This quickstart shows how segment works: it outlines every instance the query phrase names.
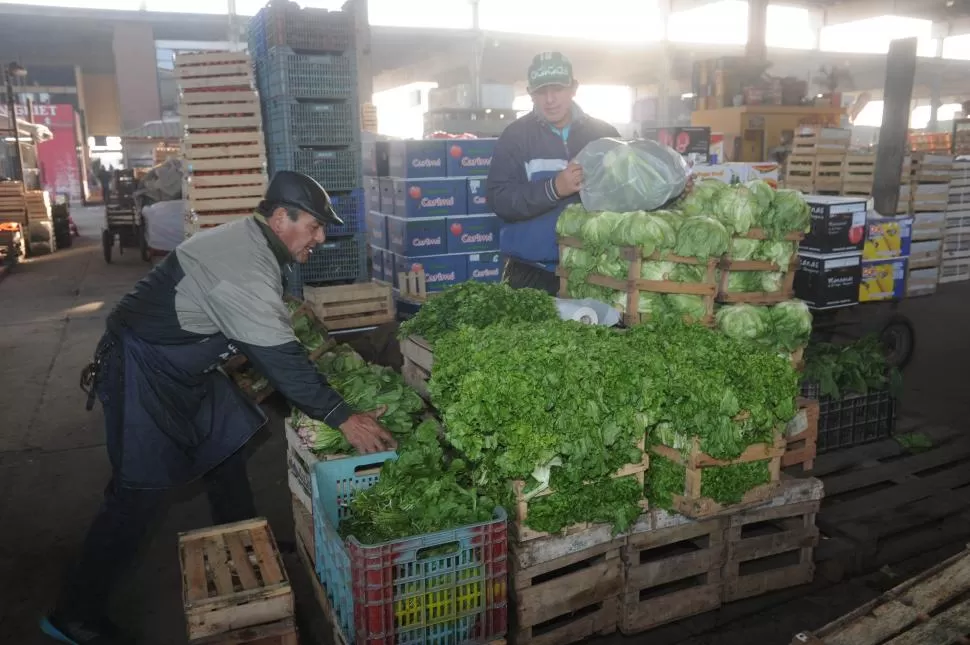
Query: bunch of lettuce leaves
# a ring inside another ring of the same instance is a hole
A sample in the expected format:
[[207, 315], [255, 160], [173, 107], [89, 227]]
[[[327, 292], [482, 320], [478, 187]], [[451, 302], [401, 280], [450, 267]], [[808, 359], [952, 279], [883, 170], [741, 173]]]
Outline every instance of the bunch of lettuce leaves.
[[735, 340], [752, 342], [776, 352], [793, 352], [807, 345], [810, 338], [812, 327], [812, 315], [806, 304], [799, 300], [790, 300], [771, 307], [766, 307], [743, 304], [724, 306], [717, 311], [715, 319], [718, 330]]
[[805, 382], [818, 385], [820, 397], [830, 397], [837, 400], [849, 395], [865, 395], [871, 390], [889, 390], [895, 397], [901, 392], [902, 382], [900, 371], [887, 363], [885, 350], [877, 335], [869, 335], [857, 341], [843, 345], [828, 343], [814, 343], [809, 345], [805, 353], [805, 365], [804, 376]]

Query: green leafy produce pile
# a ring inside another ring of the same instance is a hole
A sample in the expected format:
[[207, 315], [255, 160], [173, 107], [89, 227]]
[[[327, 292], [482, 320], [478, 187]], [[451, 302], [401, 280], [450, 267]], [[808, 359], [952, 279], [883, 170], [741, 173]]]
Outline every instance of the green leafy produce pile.
[[464, 327], [483, 328], [499, 322], [507, 323], [526, 322], [535, 323], [558, 319], [559, 315], [553, 298], [541, 291], [533, 289], [513, 289], [504, 283], [482, 283], [470, 281], [449, 288], [423, 305], [415, 316], [401, 325], [400, 334], [402, 338], [417, 334], [433, 344], [448, 332]]
[[499, 503], [481, 492], [474, 486], [470, 470], [463, 460], [446, 455], [439, 440], [437, 423], [429, 419], [419, 425], [412, 436], [398, 448], [398, 459], [385, 462], [378, 480], [371, 488], [356, 493], [349, 505], [349, 516], [340, 523], [339, 532], [345, 537], [352, 535], [363, 544], [375, 544], [414, 535], [444, 530], [489, 521]]
[[840, 399], [849, 394], [864, 395], [871, 390], [889, 389], [895, 397], [901, 392], [902, 380], [900, 372], [887, 363], [885, 351], [878, 337], [871, 335], [852, 343], [844, 345], [826, 343], [810, 344], [805, 353], [804, 379], [807, 383], [818, 384], [820, 396]]
[[308, 352], [312, 352], [326, 345], [328, 340], [326, 330], [322, 330], [315, 325], [312, 317], [307, 312], [298, 312], [293, 316], [291, 320], [294, 332], [298, 340], [301, 344]]
[[608, 523], [620, 530], [624, 530], [635, 522], [641, 511], [638, 503], [643, 496], [643, 488], [635, 477], [600, 480], [588, 485], [557, 489], [552, 494], [535, 498], [528, 503], [527, 524], [533, 530], [557, 534], [570, 525], [579, 522]]
[[[579, 204], [567, 206], [557, 221], [557, 233], [561, 236], [579, 238], [583, 243], [583, 249], [563, 248], [560, 264], [570, 272], [567, 285], [568, 295], [575, 298], [594, 298], [625, 311], [627, 306], [626, 294], [606, 287], [589, 284], [590, 275], [600, 275], [622, 280], [629, 279], [629, 263], [622, 258], [619, 247], [637, 247], [647, 256], [659, 251], [662, 260], [642, 263], [642, 279], [700, 283], [705, 279], [705, 267], [663, 261], [664, 253], [695, 258], [702, 261], [727, 255], [739, 260], [771, 261], [779, 266], [780, 271], [735, 271], [728, 276], [728, 289], [732, 292], [777, 292], [783, 287], [785, 273], [796, 250], [795, 244], [782, 239], [790, 232], [807, 230], [810, 220], [810, 209], [798, 191], [776, 190], [762, 180], [743, 185], [728, 185], [712, 179], [699, 183], [670, 210], [650, 212], [588, 212]], [[640, 296], [639, 313], [659, 317], [672, 317], [698, 320], [707, 313], [702, 296], [643, 292]], [[751, 240], [743, 237], [753, 228], [761, 228], [769, 239]]]
[[[435, 368], [428, 388], [445, 424], [447, 441], [476, 465], [480, 482], [487, 484], [517, 479], [543, 484], [574, 498], [582, 484], [602, 482], [623, 465], [640, 462], [642, 454], [637, 445], [647, 431], [648, 439], [680, 447], [697, 435], [703, 451], [717, 458], [737, 458], [749, 444], [770, 440], [773, 429], [794, 417], [798, 380], [788, 361], [705, 328], [676, 321], [654, 322], [624, 331], [557, 321], [530, 325], [496, 325], [483, 330], [464, 329], [440, 339], [435, 348]], [[530, 509], [530, 522], [564, 526], [586, 520], [582, 504], [562, 504], [535, 519]], [[600, 512], [618, 519], [636, 517], [635, 503], [616, 495], [616, 504], [601, 504]]]
[[812, 328], [812, 314], [805, 303], [798, 300], [791, 300], [769, 307], [740, 304], [721, 307], [716, 314], [717, 329], [733, 339], [752, 342], [767, 349], [781, 353], [790, 353], [807, 346]]
[[[770, 482], [769, 460], [716, 467], [703, 468], [701, 475], [701, 495], [724, 505], [740, 503], [748, 491], [760, 485]], [[653, 455], [647, 475], [648, 485], [648, 498], [652, 505], [659, 508], [669, 509], [673, 508], [673, 495], [684, 495], [686, 467], [659, 455]]]

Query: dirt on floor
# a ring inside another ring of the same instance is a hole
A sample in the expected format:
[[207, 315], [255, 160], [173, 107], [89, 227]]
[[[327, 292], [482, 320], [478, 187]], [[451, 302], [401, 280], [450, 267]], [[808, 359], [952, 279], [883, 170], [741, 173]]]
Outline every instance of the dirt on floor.
[[[0, 643], [39, 645], [48, 641], [38, 633], [37, 622], [56, 597], [60, 575], [77, 551], [109, 476], [100, 409], [87, 413], [78, 383], [80, 369], [89, 361], [110, 307], [150, 268], [131, 249], [108, 266], [102, 258], [99, 233], [101, 209], [76, 209], [74, 215], [82, 234], [73, 248], [23, 263], [0, 284], [0, 527]], [[795, 632], [820, 625], [878, 594], [890, 584], [960, 548], [958, 544], [888, 571], [828, 587], [822, 580], [812, 587], [747, 605], [748, 617], [740, 605], [627, 639], [615, 635], [601, 642], [682, 643], [692, 645], [788, 644]], [[906, 373], [904, 412], [913, 412], [929, 422], [962, 427], [970, 410], [965, 365], [970, 357], [970, 338], [962, 327], [970, 317], [970, 284], [945, 286], [939, 295], [906, 302], [903, 309], [915, 322], [918, 337], [916, 356]], [[190, 487], [173, 495], [172, 505], [159, 522], [138, 563], [124, 579], [113, 602], [112, 615], [145, 645], [170, 645], [185, 641], [177, 550], [177, 532], [211, 525], [203, 493]], [[293, 541], [290, 493], [287, 487], [284, 438], [279, 410], [270, 410], [271, 422], [250, 445], [250, 474], [259, 510], [268, 518], [279, 540]], [[296, 558], [285, 558], [296, 590], [305, 642], [329, 642], [306, 577]]]

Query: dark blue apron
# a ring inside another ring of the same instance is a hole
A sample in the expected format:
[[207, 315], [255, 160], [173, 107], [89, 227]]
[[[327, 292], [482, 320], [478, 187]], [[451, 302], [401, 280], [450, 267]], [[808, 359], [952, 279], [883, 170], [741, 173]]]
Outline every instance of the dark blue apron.
[[217, 335], [191, 345], [155, 345], [144, 342], [127, 330], [121, 329], [116, 333], [110, 331], [103, 336], [99, 350], [111, 344], [103, 359], [97, 390], [105, 415], [107, 448], [116, 477], [123, 486], [137, 488], [169, 488], [189, 482], [205, 474], [243, 446], [267, 420], [263, 412], [243, 394], [225, 374], [213, 368], [230, 349], [225, 336]]

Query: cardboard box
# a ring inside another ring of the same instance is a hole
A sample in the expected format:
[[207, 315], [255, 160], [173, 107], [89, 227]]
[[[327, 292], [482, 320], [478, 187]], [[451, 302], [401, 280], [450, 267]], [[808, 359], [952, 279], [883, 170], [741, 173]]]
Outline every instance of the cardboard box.
[[862, 275], [859, 290], [859, 302], [876, 302], [902, 299], [905, 295], [908, 258], [903, 257], [884, 260], [866, 261], [862, 262]]
[[910, 270], [917, 269], [923, 269], [931, 267], [939, 267], [942, 260], [943, 240], [929, 240], [911, 243], [909, 258], [909, 266]]
[[407, 219], [396, 216], [386, 216], [387, 224], [387, 248], [397, 256], [404, 258], [410, 258], [424, 256], [440, 255], [448, 252], [447, 223], [446, 218], [413, 218]]
[[467, 209], [467, 214], [485, 214], [491, 212], [487, 202], [486, 187], [486, 180], [483, 178], [469, 178], [467, 181], [468, 200]]
[[944, 236], [946, 225], [946, 212], [941, 211], [937, 212], [921, 212], [913, 215], [912, 234], [913, 241], [933, 240], [940, 239]]
[[829, 309], [854, 305], [858, 303], [862, 269], [861, 253], [833, 255], [823, 255], [799, 253], [799, 266], [794, 278], [794, 295], [804, 301], [813, 309]]
[[912, 240], [912, 229], [913, 219], [909, 217], [883, 217], [871, 211], [867, 217], [867, 230], [865, 244], [863, 252], [863, 260], [879, 260], [909, 256]]
[[407, 141], [392, 141], [388, 143], [388, 173], [391, 177], [400, 178], [438, 178], [447, 176], [446, 147], [446, 140], [411, 140]]
[[487, 176], [489, 171], [492, 157], [497, 139], [464, 139], [462, 140], [450, 140], [447, 144], [447, 177]]
[[502, 278], [502, 273], [503, 269], [501, 257], [498, 253], [491, 253], [489, 254], [475, 254], [468, 256], [468, 268], [467, 272], [469, 280], [484, 282], [500, 282]]
[[447, 218], [447, 253], [453, 253], [485, 252], [498, 250], [500, 221], [494, 214], [479, 216], [470, 215]]
[[386, 215], [391, 215], [395, 214], [395, 193], [394, 178], [382, 177], [379, 180], [380, 204], [380, 211]]
[[369, 211], [365, 217], [368, 243], [372, 246], [383, 249], [388, 248], [388, 239], [387, 216], [379, 212], [373, 211]]
[[383, 212], [382, 209], [380, 179], [376, 177], [364, 177], [365, 202], [367, 211]]
[[389, 175], [388, 141], [365, 141], [362, 146], [362, 167], [364, 175], [370, 177], [380, 177]]
[[385, 249], [382, 252], [382, 266], [383, 274], [381, 280], [396, 287], [396, 257], [394, 253]]
[[395, 257], [396, 273], [424, 270], [426, 283], [426, 288], [428, 292], [440, 291], [450, 286], [466, 281], [468, 268], [468, 255], [440, 255], [435, 256], [416, 258], [405, 258]]
[[371, 272], [372, 277], [379, 280], [383, 279], [384, 272], [384, 268], [383, 264], [384, 260], [384, 250], [374, 246], [370, 246], [371, 264], [372, 269]]
[[906, 294], [907, 297], [914, 297], [933, 294], [937, 291], [939, 280], [939, 267], [919, 269], [910, 269], [907, 279]]
[[780, 176], [780, 164], [772, 162], [762, 162], [760, 163], [753, 163], [747, 164], [746, 181], [760, 180], [764, 181], [773, 187], [777, 189]]
[[710, 127], [693, 126], [686, 127], [645, 128], [641, 132], [642, 138], [658, 142], [675, 150], [682, 155], [697, 163], [706, 163], [709, 159], [711, 144], [711, 131]]
[[410, 180], [394, 179], [394, 215], [406, 218], [442, 217], [466, 214], [467, 204], [467, 179]]
[[805, 198], [811, 209], [811, 230], [800, 245], [800, 250], [813, 254], [833, 254], [862, 252], [865, 244], [867, 213], [867, 199], [833, 196], [806, 195]]
[[724, 183], [729, 184], [745, 181], [742, 174], [746, 169], [742, 167], [738, 167], [738, 164], [721, 164], [717, 165], [694, 165], [692, 173], [696, 182], [710, 179], [720, 181]]

